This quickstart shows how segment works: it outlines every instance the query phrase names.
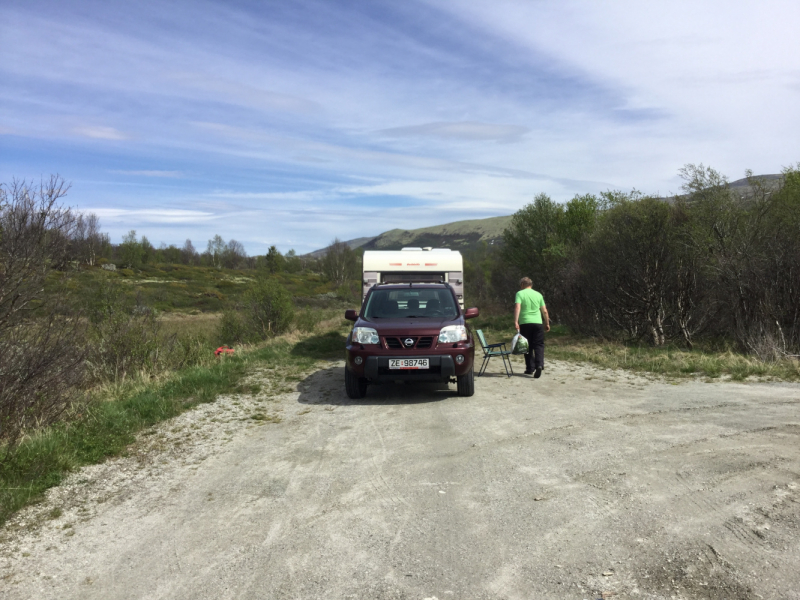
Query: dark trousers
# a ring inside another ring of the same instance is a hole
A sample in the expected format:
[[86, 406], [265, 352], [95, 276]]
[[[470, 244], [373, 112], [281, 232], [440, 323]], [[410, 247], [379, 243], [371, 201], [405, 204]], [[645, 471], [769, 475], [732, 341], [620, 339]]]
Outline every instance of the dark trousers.
[[529, 349], [525, 356], [526, 371], [533, 371], [537, 367], [544, 367], [544, 324], [520, 324], [520, 332], [528, 341], [529, 345]]

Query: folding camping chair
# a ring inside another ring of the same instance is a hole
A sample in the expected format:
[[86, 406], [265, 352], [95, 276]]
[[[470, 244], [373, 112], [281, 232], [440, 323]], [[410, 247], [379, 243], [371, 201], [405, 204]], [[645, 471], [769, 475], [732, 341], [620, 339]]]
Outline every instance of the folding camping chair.
[[497, 356], [501, 357], [507, 376], [510, 377], [513, 375], [513, 370], [511, 365], [510, 356], [513, 353], [509, 350], [506, 350], [506, 343], [487, 344], [482, 330], [478, 329], [476, 332], [484, 353], [482, 365], [478, 375], [483, 375], [490, 359]]

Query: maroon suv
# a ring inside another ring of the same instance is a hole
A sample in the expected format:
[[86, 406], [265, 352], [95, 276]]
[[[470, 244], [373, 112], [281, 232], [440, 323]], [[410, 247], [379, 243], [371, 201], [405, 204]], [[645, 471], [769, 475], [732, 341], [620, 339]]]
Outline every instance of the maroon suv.
[[471, 308], [462, 313], [453, 289], [447, 283], [433, 284], [379, 284], [372, 287], [364, 301], [360, 315], [354, 310], [347, 310], [344, 318], [356, 322], [347, 340], [345, 378], [346, 390], [349, 397], [355, 399], [363, 398], [369, 383], [403, 380], [448, 382], [455, 377], [459, 396], [470, 396], [474, 395], [474, 340], [465, 320], [478, 316], [478, 308]]

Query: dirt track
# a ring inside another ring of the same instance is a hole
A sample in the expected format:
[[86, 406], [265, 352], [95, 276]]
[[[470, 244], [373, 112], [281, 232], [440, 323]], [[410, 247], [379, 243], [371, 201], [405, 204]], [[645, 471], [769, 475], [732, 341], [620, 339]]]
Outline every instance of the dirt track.
[[[455, 598], [800, 598], [800, 386], [792, 384], [669, 383], [551, 361], [542, 378], [488, 376], [477, 380], [477, 395], [468, 399], [435, 387], [389, 386], [370, 388], [366, 401], [350, 402], [344, 397], [341, 364], [310, 374], [297, 389], [276, 399], [226, 398], [186, 414], [143, 436], [129, 457], [82, 470], [52, 493], [45, 504], [26, 510], [5, 529], [0, 560], [0, 595], [4, 598], [195, 598]], [[247, 418], [255, 414], [282, 418], [279, 424]]]

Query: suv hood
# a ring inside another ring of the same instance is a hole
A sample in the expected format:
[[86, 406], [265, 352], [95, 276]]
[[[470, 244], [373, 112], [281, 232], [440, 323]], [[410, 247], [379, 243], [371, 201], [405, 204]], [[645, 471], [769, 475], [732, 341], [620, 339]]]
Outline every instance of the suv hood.
[[379, 319], [371, 320], [359, 319], [355, 326], [362, 327], [370, 327], [377, 330], [378, 335], [399, 335], [420, 334], [438, 335], [441, 329], [448, 325], [456, 325], [463, 324], [463, 320], [459, 317], [454, 318], [450, 317], [443, 318], [413, 318], [391, 319]]

